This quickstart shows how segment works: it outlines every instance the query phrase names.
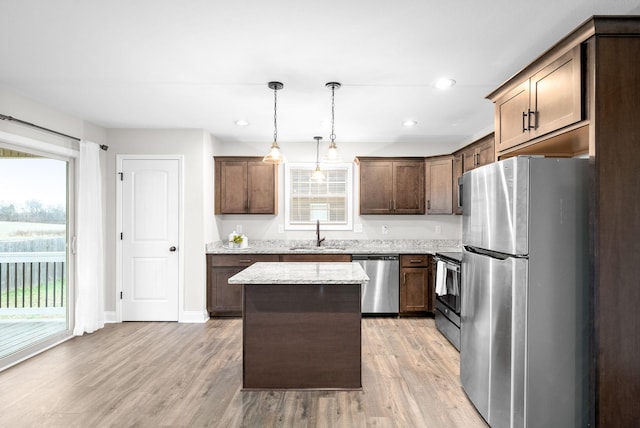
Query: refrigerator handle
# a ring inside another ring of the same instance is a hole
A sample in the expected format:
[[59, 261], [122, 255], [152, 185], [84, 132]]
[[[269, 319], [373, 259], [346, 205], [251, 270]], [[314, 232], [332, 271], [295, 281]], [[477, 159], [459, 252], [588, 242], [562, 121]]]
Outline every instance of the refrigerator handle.
[[511, 258], [517, 257], [518, 256], [487, 250], [483, 249], [469, 246], [464, 246], [464, 248], [467, 252], [480, 255], [489, 257], [500, 260], [505, 260]]

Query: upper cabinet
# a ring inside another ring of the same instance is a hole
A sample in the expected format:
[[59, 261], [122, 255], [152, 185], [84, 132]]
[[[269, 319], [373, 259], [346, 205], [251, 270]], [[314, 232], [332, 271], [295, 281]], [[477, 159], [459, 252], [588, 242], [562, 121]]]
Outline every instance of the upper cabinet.
[[458, 179], [466, 172], [487, 164], [495, 162], [495, 140], [493, 132], [485, 136], [460, 149], [453, 154], [452, 196], [453, 202], [453, 213], [462, 215], [462, 211], [458, 203], [458, 194], [459, 190], [458, 183]]
[[278, 169], [277, 165], [263, 163], [260, 157], [215, 157], [215, 214], [277, 214], [277, 179]]
[[495, 151], [500, 153], [556, 130], [578, 122], [583, 119], [581, 65], [581, 49], [579, 45], [547, 64], [542, 64], [540, 69], [511, 82], [509, 86], [488, 96], [495, 104]]
[[425, 159], [425, 174], [426, 180], [425, 184], [426, 190], [426, 210], [427, 214], [452, 214], [453, 205], [452, 194], [452, 178], [453, 156], [449, 155], [445, 156], [431, 157]]
[[355, 160], [359, 164], [360, 176], [360, 214], [425, 214], [424, 196], [425, 180], [424, 158], [390, 158], [359, 157]]

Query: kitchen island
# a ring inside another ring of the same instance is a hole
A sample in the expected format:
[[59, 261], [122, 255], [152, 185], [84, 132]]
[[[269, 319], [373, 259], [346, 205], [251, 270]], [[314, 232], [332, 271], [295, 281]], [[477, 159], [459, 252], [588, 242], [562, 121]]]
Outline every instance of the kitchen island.
[[243, 390], [266, 389], [361, 389], [361, 288], [369, 279], [358, 263], [334, 263], [268, 262], [254, 264], [229, 279], [229, 284], [238, 284], [243, 287]]

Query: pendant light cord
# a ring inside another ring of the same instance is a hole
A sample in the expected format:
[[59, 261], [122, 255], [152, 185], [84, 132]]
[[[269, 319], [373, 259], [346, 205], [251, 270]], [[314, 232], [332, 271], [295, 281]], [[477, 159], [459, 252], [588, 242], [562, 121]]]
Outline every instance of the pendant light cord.
[[274, 142], [277, 143], [277, 88], [274, 88]]
[[332, 85], [331, 88], [332, 93], [332, 97], [331, 116], [332, 114], [331, 124], [332, 130], [331, 128], [331, 133], [330, 137], [331, 143], [334, 143], [336, 137], [335, 132], [334, 118], [335, 116], [335, 85]]

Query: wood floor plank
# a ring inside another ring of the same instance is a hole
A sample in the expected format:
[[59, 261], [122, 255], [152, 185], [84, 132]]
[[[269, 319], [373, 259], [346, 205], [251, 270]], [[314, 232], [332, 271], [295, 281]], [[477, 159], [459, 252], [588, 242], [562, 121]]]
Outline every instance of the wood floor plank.
[[459, 383], [459, 354], [436, 330], [432, 318], [366, 318], [362, 320], [363, 391], [242, 391], [242, 323], [240, 319], [213, 319], [204, 324], [152, 323], [133, 323], [111, 324], [93, 334], [75, 338], [29, 360], [0, 373], [0, 426], [25, 427], [346, 427], [423, 427], [446, 428], [487, 426], [467, 399]]

